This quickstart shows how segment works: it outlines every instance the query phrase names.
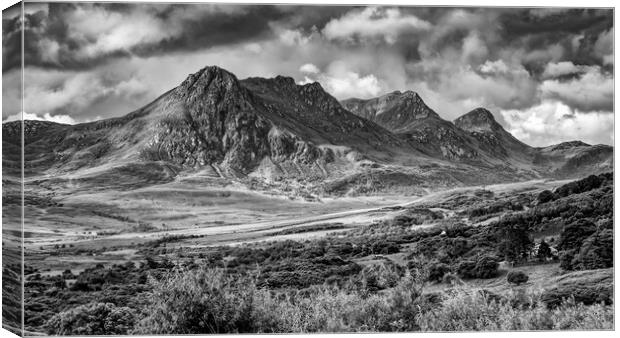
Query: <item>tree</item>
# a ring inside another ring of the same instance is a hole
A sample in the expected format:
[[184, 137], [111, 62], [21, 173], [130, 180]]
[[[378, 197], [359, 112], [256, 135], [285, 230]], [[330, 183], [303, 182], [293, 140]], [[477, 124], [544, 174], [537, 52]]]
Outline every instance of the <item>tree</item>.
[[537, 256], [540, 262], [545, 261], [546, 261], [547, 258], [552, 257], [552, 254], [550, 246], [546, 243], [544, 239], [542, 239], [538, 247]]
[[498, 223], [496, 237], [499, 242], [498, 248], [500, 253], [504, 255], [505, 259], [509, 261], [520, 260], [527, 258], [533, 243], [529, 236], [529, 228], [522, 216], [518, 216]]
[[510, 271], [507, 275], [507, 281], [510, 283], [518, 285], [522, 284], [528, 281], [529, 279], [528, 275], [526, 274], [522, 271]]
[[609, 229], [602, 229], [604, 230], [598, 231], [586, 239], [580, 249], [578, 254], [575, 258], [575, 268], [580, 269], [596, 269], [612, 267], [613, 265], [613, 230]]
[[558, 244], [558, 250], [569, 250], [574, 249], [578, 250], [581, 246], [584, 240], [594, 233], [596, 232], [596, 226], [590, 221], [586, 219], [580, 219], [567, 225], [562, 232], [559, 239]]

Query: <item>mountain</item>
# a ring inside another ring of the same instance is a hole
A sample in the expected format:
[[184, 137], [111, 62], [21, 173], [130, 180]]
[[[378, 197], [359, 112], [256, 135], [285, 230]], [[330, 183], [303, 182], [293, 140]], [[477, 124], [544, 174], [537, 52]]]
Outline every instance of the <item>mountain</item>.
[[491, 112], [484, 108], [477, 108], [456, 119], [453, 123], [460, 129], [467, 132], [479, 142], [479, 146], [486, 152], [495, 157], [506, 159], [515, 159], [521, 162], [532, 162], [535, 152], [533, 148], [520, 141], [502, 127], [495, 119]]
[[613, 147], [601, 144], [597, 145], [590, 145], [580, 141], [570, 141], [546, 147], [536, 148], [537, 152], [535, 160], [535, 164], [546, 169], [556, 177], [563, 178], [571, 178], [577, 176], [581, 176], [609, 171], [613, 171]]
[[379, 97], [365, 100], [354, 98], [342, 101], [343, 106], [355, 114], [373, 121], [392, 132], [413, 146], [421, 149], [430, 156], [459, 161], [482, 160], [476, 146], [476, 141], [451, 123], [442, 119], [437, 113], [427, 106], [417, 93], [410, 91], [403, 92], [397, 91]]
[[591, 146], [581, 142], [566, 143], [545, 148], [536, 148], [523, 143], [508, 132], [497, 122], [491, 112], [484, 108], [477, 108], [457, 118], [453, 123], [443, 119], [423, 102], [418, 94], [410, 91], [403, 93], [397, 91], [376, 98], [366, 99], [353, 98], [342, 101], [343, 106], [355, 114], [376, 122], [416, 147], [420, 147], [429, 155], [463, 163], [473, 163], [479, 166], [493, 166], [514, 172], [528, 172], [534, 177], [543, 177], [547, 176], [562, 177], [578, 176], [594, 172], [601, 172], [612, 168], [613, 147], [602, 145]]
[[349, 99], [341, 102], [343, 107], [359, 116], [376, 123], [395, 133], [401, 133], [407, 131], [420, 120], [430, 118], [439, 119], [439, 115], [427, 106], [418, 94], [412, 91], [407, 91], [403, 93], [397, 91], [375, 98], [366, 100], [354, 98]]
[[[523, 144], [503, 129], [485, 109], [477, 109], [452, 122], [443, 120], [414, 92], [395, 92], [370, 100], [351, 99], [340, 103], [317, 83], [299, 85], [290, 77], [236, 79], [235, 75], [218, 67], [206, 67], [189, 76], [179, 85], [138, 110], [121, 117], [74, 125], [37, 121], [24, 121], [25, 174], [28, 179], [63, 187], [130, 189], [150, 184], [170, 182], [181, 177], [200, 174], [222, 182], [236, 181], [254, 186], [271, 187], [277, 190], [301, 190], [322, 194], [355, 194], [388, 191], [418, 192], [423, 188], [498, 182], [550, 176], [556, 171], [566, 175], [580, 173], [581, 168], [594, 169], [588, 161], [607, 164], [610, 151], [603, 147], [597, 152], [590, 146], [572, 152], [533, 148]], [[12, 175], [19, 173], [21, 122], [3, 123], [3, 170]]]

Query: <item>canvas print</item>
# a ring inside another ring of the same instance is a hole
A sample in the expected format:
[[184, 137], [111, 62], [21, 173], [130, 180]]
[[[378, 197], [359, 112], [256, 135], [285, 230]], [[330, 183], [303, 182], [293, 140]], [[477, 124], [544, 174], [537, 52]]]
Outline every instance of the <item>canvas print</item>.
[[2, 180], [2, 327], [19, 335], [153, 335], [166, 334], [469, 331], [614, 330], [613, 251], [614, 28], [612, 8], [555, 8], [293, 5], [198, 3], [101, 2], [25, 2], [2, 11]]

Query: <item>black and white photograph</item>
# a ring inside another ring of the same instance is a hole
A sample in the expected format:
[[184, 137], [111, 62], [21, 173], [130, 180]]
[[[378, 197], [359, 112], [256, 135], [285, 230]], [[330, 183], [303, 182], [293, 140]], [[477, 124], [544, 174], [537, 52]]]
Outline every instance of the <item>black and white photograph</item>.
[[2, 10], [2, 328], [20, 336], [272, 334], [429, 332], [614, 331], [614, 3], [585, 2], [563, 6], [541, 6], [411, 3], [278, 3], [91, 1], [16, 1]]

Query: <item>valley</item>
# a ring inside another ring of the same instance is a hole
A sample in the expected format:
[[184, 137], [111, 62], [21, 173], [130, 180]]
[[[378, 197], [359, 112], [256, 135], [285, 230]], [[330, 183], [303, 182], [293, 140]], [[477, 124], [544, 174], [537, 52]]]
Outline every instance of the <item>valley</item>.
[[[339, 102], [316, 82], [300, 85], [288, 77], [238, 79], [228, 71], [215, 66], [203, 68], [149, 104], [125, 116], [74, 125], [37, 121], [3, 123], [3, 248], [7, 288], [19, 287], [19, 256], [24, 249], [25, 327], [32, 334], [118, 334], [340, 332], [354, 331], [547, 330], [560, 323], [574, 329], [609, 329], [613, 324], [612, 285], [613, 147], [573, 141], [539, 148], [522, 143], [504, 129], [485, 108], [476, 108], [452, 122], [443, 119], [414, 92], [395, 92], [370, 100], [351, 99]], [[476, 319], [497, 312], [497, 319], [474, 325], [466, 320], [447, 320], [466, 307]], [[96, 318], [96, 328], [83, 323], [83, 314]], [[20, 152], [23, 131], [24, 161]], [[523, 322], [509, 321], [516, 314]]]

